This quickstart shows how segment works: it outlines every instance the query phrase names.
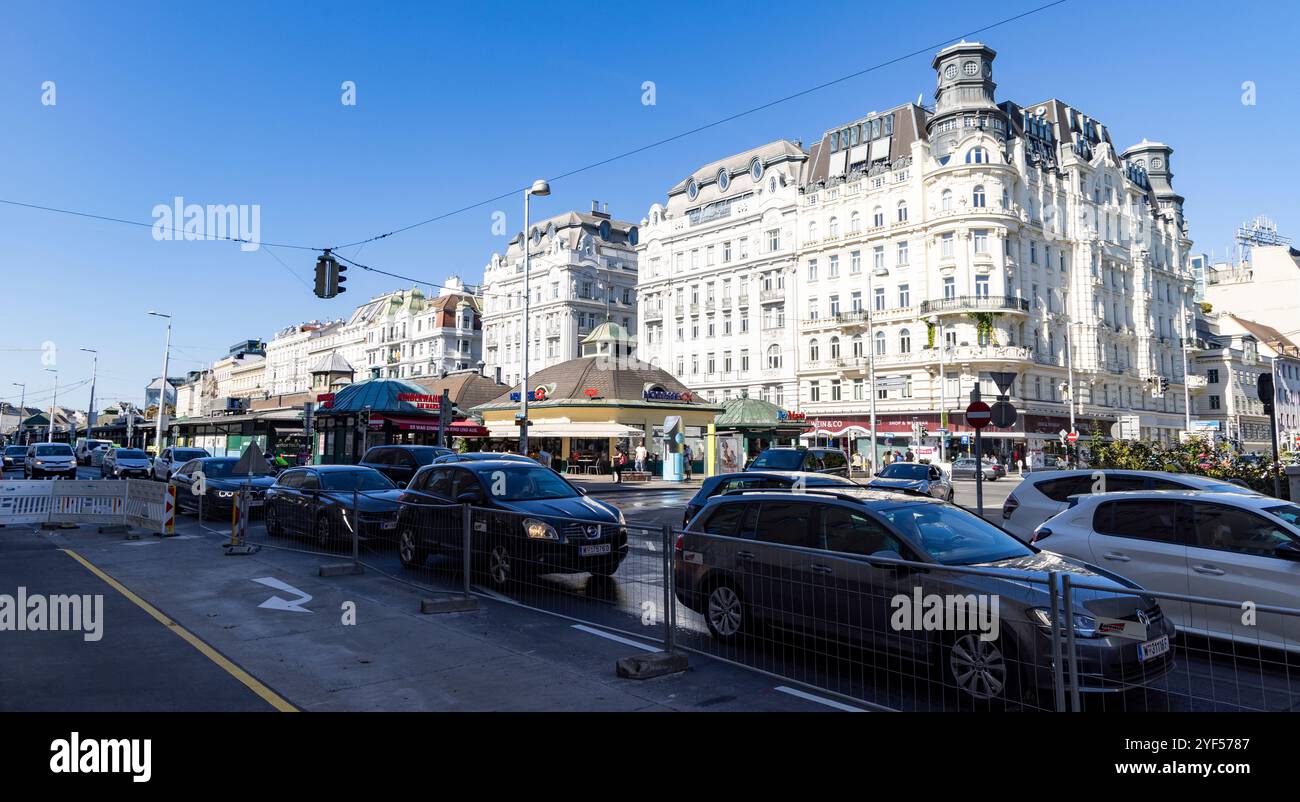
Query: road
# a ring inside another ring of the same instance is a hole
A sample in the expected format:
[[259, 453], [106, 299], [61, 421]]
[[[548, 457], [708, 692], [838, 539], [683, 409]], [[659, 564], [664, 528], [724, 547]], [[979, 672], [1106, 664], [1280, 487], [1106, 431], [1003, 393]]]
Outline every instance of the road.
[[[623, 508], [629, 522], [630, 554], [613, 577], [604, 579], [585, 574], [540, 576], [505, 595], [476, 582], [473, 589], [493, 608], [493, 618], [516, 646], [545, 630], [553, 647], [587, 655], [585, 639], [601, 640], [600, 631], [651, 647], [663, 641], [667, 633], [663, 525], [680, 525], [681, 510], [696, 488], [650, 486], [632, 489], [591, 487], [590, 492]], [[693, 660], [709, 664], [712, 681], [736, 690], [718, 709], [790, 709], [790, 693], [770, 694], [775, 686], [766, 675], [746, 670], [742, 665], [827, 691], [828, 700], [847, 698], [904, 710], [969, 709], [973, 707], [929, 676], [933, 670], [785, 635], [743, 647], [722, 650], [710, 637], [701, 616], [676, 604], [675, 642], [694, 652]], [[1176, 642], [1178, 668], [1145, 690], [1090, 700], [1089, 707], [1111, 710], [1287, 710], [1300, 706], [1300, 688], [1293, 688], [1286, 659], [1273, 653], [1259, 657], [1216, 643], [1179, 637]], [[228, 539], [228, 531], [209, 523], [201, 528], [193, 516], [182, 516], [177, 531], [206, 543], [208, 553], [183, 572], [167, 561], [132, 561], [133, 578], [154, 595], [187, 608], [194, 593], [206, 597], [233, 580], [215, 578], [210, 571], [241, 562], [212, 557], [211, 546]], [[434, 556], [423, 570], [403, 569], [391, 544], [365, 543], [361, 556], [370, 582], [384, 586], [375, 595], [412, 587], [425, 594], [458, 591], [463, 585], [458, 563]], [[320, 563], [346, 560], [347, 554], [312, 554], [312, 543], [270, 538], [258, 520], [249, 528], [249, 541], [266, 547], [257, 558], [284, 567], [295, 587]], [[406, 643], [411, 635], [398, 620], [388, 623], [382, 643], [366, 641], [365, 649], [392, 649], [398, 662], [406, 658]], [[326, 676], [314, 677], [310, 687], [301, 688], [293, 675], [281, 677], [275, 668], [269, 675], [295, 699], [312, 699]], [[986, 516], [997, 521], [1002, 500], [1015, 486], [1014, 478], [986, 485]], [[114, 558], [153, 550], [115, 542], [98, 550]], [[552, 695], [556, 709], [587, 709], [577, 696]], [[973, 482], [957, 482], [957, 501], [964, 506], [973, 501]], [[487, 708], [486, 690], [465, 689]], [[247, 610], [232, 612], [223, 601], [220, 616], [246, 616]], [[561, 616], [539, 624], [535, 610]], [[200, 606], [193, 611], [201, 633], [205, 614]], [[579, 660], [575, 676], [587, 677], [588, 664]], [[691, 685], [693, 698], [707, 700], [704, 689]], [[81, 469], [79, 478], [97, 478], [97, 470]], [[220, 679], [196, 675], [200, 687]], [[386, 710], [387, 699], [365, 702]], [[83, 537], [80, 533], [49, 535], [53, 538]], [[1051, 699], [1038, 699], [1036, 706], [1051, 707]], [[200, 577], [212, 587], [192, 587]], [[12, 676], [22, 676], [11, 667], [0, 667]], [[522, 709], [502, 703], [492, 709]], [[798, 702], [814, 709], [823, 702]], [[323, 590], [336, 580], [320, 580]], [[166, 546], [175, 541], [144, 541]], [[420, 704], [436, 705], [422, 695]], [[601, 662], [597, 675], [609, 668]], [[252, 656], [253, 665], [266, 656]], [[613, 648], [628, 649], [612, 640]]]

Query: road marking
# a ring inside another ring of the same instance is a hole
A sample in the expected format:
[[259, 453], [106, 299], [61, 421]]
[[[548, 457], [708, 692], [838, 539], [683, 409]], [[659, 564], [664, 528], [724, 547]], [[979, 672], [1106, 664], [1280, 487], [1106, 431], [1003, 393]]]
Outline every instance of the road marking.
[[288, 593], [297, 595], [299, 599], [287, 600], [277, 596], [273, 596], [257, 606], [263, 608], [306, 613], [311, 614], [313, 611], [300, 606], [312, 600], [313, 596], [282, 581], [272, 577], [263, 577], [250, 580]]
[[135, 541], [125, 542], [120, 545], [126, 546], [148, 546], [157, 545], [162, 541], [155, 540], [145, 541]]
[[847, 712], [867, 712], [865, 710], [786, 686], [777, 686], [775, 690], [809, 701]]
[[160, 623], [172, 631], [278, 711], [283, 712], [298, 712], [294, 706], [204, 641], [171, 619], [74, 551], [67, 549], [62, 550]]
[[650, 552], [656, 552], [656, 547], [654, 542], [646, 539], [645, 543], [646, 547]]
[[580, 624], [573, 624], [572, 628], [646, 651], [655, 653], [664, 651], [662, 649], [637, 641], [599, 630], [595, 628]]
[[473, 587], [475, 591], [479, 592], [490, 597], [503, 601], [514, 603], [514, 600], [508, 596], [486, 587], [475, 584]]

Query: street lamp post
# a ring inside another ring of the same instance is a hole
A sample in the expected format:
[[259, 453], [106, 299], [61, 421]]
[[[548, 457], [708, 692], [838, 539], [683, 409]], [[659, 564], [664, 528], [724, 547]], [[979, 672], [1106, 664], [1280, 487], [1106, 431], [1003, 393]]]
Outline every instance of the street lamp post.
[[[1062, 308], [1065, 319], [1065, 359], [1067, 370], [1067, 392], [1069, 427], [1071, 433], [1076, 432], [1076, 409], [1075, 382], [1072, 361], [1072, 315], [1070, 314], [1068, 302], [1069, 295], [1067, 290], [1063, 288], [1057, 288], [1061, 295], [1062, 301]], [[1067, 446], [1071, 464], [1073, 467], [1074, 455], [1072, 447]]]
[[870, 460], [868, 469], [871, 474], [876, 472], [878, 463], [876, 389], [874, 325], [874, 309], [873, 268], [867, 274], [867, 339], [869, 378], [869, 395]]
[[86, 348], [79, 349], [84, 352], [88, 352], [92, 354], [92, 382], [90, 392], [90, 396], [87, 419], [87, 426], [86, 439], [91, 439], [92, 435], [92, 428], [95, 418], [95, 388], [97, 376], [97, 350]]
[[546, 196], [550, 194], [549, 184], [544, 180], [538, 178], [524, 194], [524, 223], [521, 241], [524, 253], [524, 265], [523, 350], [521, 380], [521, 411], [519, 445], [519, 453], [526, 456], [528, 451], [529, 362], [530, 341], [530, 305], [531, 301], [530, 278], [529, 199], [531, 195]]
[[165, 410], [166, 390], [168, 384], [167, 377], [169, 366], [170, 337], [172, 324], [171, 315], [149, 310], [148, 315], [167, 318], [167, 325], [166, 340], [156, 420], [155, 437], [155, 457], [160, 456], [162, 451], [162, 441], [163, 419]]
[[22, 388], [20, 398], [20, 403], [18, 409], [18, 419], [15, 428], [15, 444], [18, 444], [17, 440], [20, 434], [25, 408], [25, 383], [12, 382], [13, 386], [19, 386]]
[[1180, 305], [1180, 348], [1182, 360], [1182, 368], [1184, 391], [1185, 432], [1190, 436], [1191, 431], [1190, 392], [1188, 380], [1188, 366], [1187, 317], [1187, 311], [1185, 307], [1185, 294]]
[[54, 373], [55, 377], [54, 394], [50, 410], [47, 433], [47, 442], [53, 442], [53, 435], [55, 412], [57, 405], [58, 373], [57, 369], [51, 368], [45, 368], [45, 371]]
[[928, 321], [936, 330], [936, 339], [938, 351], [938, 365], [940, 396], [940, 431], [939, 438], [940, 462], [946, 462], [945, 432], [947, 428], [946, 405], [946, 380], [944, 360], [944, 348], [943, 329], [941, 320], [938, 315], [932, 315]]

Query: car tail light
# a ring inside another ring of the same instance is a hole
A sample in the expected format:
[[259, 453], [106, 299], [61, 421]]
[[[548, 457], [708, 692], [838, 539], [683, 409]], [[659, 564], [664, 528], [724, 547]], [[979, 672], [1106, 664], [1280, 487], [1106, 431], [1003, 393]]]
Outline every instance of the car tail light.
[[1004, 520], [1008, 520], [1019, 506], [1019, 502], [1013, 491], [1005, 500], [1002, 509], [1002, 517]]
[[676, 553], [681, 554], [684, 550], [684, 533], [678, 533], [677, 537], [676, 537], [674, 549]]
[[1053, 533], [1051, 529], [1044, 526], [1040, 526], [1034, 530], [1034, 531], [1030, 541], [1031, 544], [1035, 544], [1052, 535]]

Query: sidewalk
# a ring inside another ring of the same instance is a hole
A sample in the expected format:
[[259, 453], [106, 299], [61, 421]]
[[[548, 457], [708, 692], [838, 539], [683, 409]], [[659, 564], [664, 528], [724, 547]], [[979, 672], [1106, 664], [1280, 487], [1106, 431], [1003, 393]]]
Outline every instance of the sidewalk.
[[564, 475], [566, 479], [576, 486], [594, 495], [626, 493], [669, 492], [680, 492], [689, 489], [692, 493], [699, 488], [702, 482], [702, 477], [697, 476], [688, 481], [676, 482], [666, 481], [660, 478], [654, 478], [648, 482], [631, 482], [617, 483], [609, 476]]

